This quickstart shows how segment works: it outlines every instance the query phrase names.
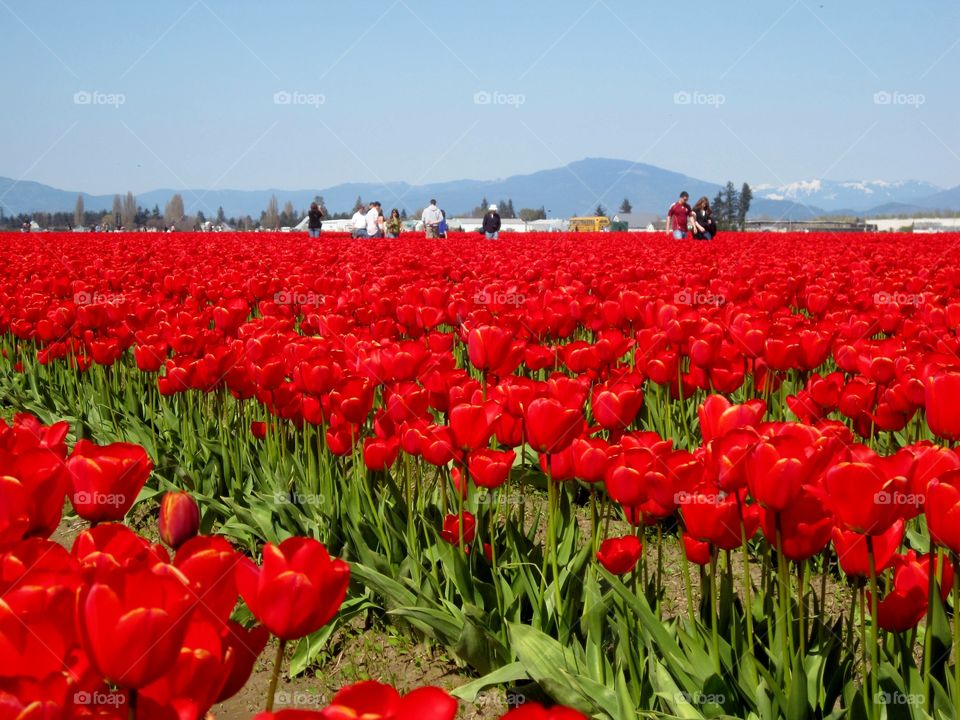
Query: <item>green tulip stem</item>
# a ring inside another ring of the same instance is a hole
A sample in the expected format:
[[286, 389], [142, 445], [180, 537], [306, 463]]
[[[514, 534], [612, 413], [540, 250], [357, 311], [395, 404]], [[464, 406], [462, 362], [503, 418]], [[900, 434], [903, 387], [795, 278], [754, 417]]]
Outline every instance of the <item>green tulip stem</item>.
[[715, 548], [711, 550], [710, 567], [710, 599], [711, 629], [712, 653], [717, 673], [721, 674], [721, 668], [719, 650], [718, 617], [717, 586], [716, 580], [718, 551]]
[[266, 708], [266, 712], [273, 712], [274, 699], [284, 658], [284, 654], [286, 643], [285, 639], [279, 640], [270, 683], [268, 689]]
[[[958, 616], [958, 610], [960, 610], [960, 557], [955, 553], [951, 552], [951, 557], [954, 571], [953, 584], [953, 641], [954, 663], [954, 691], [960, 687], [960, 616]], [[955, 698], [953, 702], [957, 702]]]
[[743, 510], [739, 493], [734, 496], [736, 496], [738, 507], [738, 514], [740, 518], [740, 523], [743, 575], [744, 597], [744, 605], [746, 621], [748, 644], [748, 651], [752, 655], [755, 649], [752, 607], [752, 587], [749, 564], [749, 556], [745, 523], [743, 517]]
[[866, 542], [869, 562], [870, 576], [871, 608], [872, 642], [870, 647], [871, 653], [871, 688], [874, 705], [879, 699], [879, 663], [878, 659], [879, 629], [877, 620], [878, 588], [875, 557], [872, 536], [866, 535]]

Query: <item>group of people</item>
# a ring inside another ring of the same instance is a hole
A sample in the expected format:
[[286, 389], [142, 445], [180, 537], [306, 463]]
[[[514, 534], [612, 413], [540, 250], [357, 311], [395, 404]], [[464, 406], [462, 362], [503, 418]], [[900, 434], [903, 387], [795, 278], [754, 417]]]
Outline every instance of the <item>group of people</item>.
[[381, 203], [377, 200], [366, 206], [359, 206], [352, 217], [353, 229], [352, 238], [398, 238], [402, 230], [402, 220], [398, 209], [392, 209], [389, 217], [385, 218]]
[[667, 231], [676, 240], [686, 239], [689, 235], [698, 240], [710, 240], [716, 237], [717, 229], [708, 200], [706, 196], [700, 198], [695, 205], [691, 208], [688, 202], [689, 194], [685, 191], [680, 194], [679, 199], [669, 208], [667, 215]]

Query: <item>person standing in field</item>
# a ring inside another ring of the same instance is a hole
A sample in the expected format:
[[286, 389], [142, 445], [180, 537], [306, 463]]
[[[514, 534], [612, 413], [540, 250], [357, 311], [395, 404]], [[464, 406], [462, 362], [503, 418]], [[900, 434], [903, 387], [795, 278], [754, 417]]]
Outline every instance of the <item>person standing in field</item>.
[[386, 223], [386, 236], [389, 238], [398, 238], [402, 230], [402, 221], [398, 210], [395, 207], [391, 212], [390, 217]]
[[322, 224], [323, 213], [316, 202], [312, 202], [308, 214], [308, 233], [311, 238], [319, 238]]
[[686, 239], [687, 235], [688, 220], [693, 212], [688, 203], [689, 194], [685, 191], [680, 194], [678, 201], [673, 204], [668, 211], [667, 216], [668, 233], [672, 232], [672, 235], [675, 240], [681, 240]]
[[439, 234], [438, 230], [440, 223], [443, 218], [442, 214], [438, 207], [436, 199], [431, 199], [430, 204], [424, 210], [421, 218], [427, 238], [432, 239], [437, 238]]
[[713, 220], [708, 198], [705, 195], [698, 200], [693, 209], [693, 235], [695, 239], [704, 240], [712, 240], [716, 235], [716, 224]]
[[365, 217], [365, 236], [368, 238], [383, 238], [383, 233], [381, 228], [382, 218], [380, 208], [378, 202], [373, 202]]
[[352, 234], [352, 238], [361, 238], [366, 236], [366, 226], [365, 207], [361, 205], [356, 210], [352, 218], [353, 229]]
[[438, 237], [442, 239], [446, 239], [447, 237], [448, 227], [446, 219], [445, 211], [440, 210], [441, 219], [437, 229], [438, 231]]
[[498, 213], [498, 207], [493, 203], [489, 208], [483, 219], [482, 226], [486, 239], [490, 240], [494, 240], [498, 239], [501, 226], [501, 219]]

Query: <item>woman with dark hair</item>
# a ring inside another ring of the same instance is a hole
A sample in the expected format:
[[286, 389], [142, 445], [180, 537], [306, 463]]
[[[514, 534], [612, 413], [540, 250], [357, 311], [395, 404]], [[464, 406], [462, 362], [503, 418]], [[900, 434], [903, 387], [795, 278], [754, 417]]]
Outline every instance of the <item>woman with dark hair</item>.
[[438, 231], [438, 237], [442, 239], [446, 239], [447, 237], [448, 228], [445, 211], [441, 210], [440, 209], [441, 219], [437, 229]]
[[708, 198], [705, 196], [699, 199], [695, 205], [693, 211], [693, 235], [695, 239], [704, 240], [712, 240], [716, 235], [716, 225], [713, 219]]
[[391, 212], [390, 217], [386, 222], [386, 236], [389, 238], [396, 238], [400, 235], [402, 228], [402, 223], [399, 212], [395, 207]]
[[311, 238], [318, 238], [320, 235], [323, 213], [319, 207], [317, 202], [312, 202], [308, 214], [308, 233]]

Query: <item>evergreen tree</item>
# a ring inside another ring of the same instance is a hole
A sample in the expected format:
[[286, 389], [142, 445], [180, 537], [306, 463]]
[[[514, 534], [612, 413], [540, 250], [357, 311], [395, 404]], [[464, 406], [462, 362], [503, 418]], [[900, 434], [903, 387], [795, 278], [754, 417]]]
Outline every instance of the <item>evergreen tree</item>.
[[602, 216], [606, 216], [606, 210], [602, 204], [598, 203], [597, 207], [595, 208], [594, 215], [598, 217]]
[[746, 218], [749, 212], [750, 206], [752, 199], [752, 191], [748, 183], [744, 182], [741, 189], [739, 197], [737, 219], [739, 230], [745, 229]]
[[353, 211], [354, 213], [362, 208], [364, 204], [361, 196], [358, 195], [353, 207]]
[[711, 203], [712, 216], [719, 229], [725, 229], [724, 220], [727, 212], [723, 189], [720, 189]]
[[226, 220], [224, 211], [222, 207], [223, 206], [219, 206], [217, 211], [216, 222], [219, 224], [223, 224]]
[[626, 214], [632, 213], [632, 206], [628, 198], [624, 198], [623, 202], [621, 204], [619, 209], [621, 213], [628, 213]]

